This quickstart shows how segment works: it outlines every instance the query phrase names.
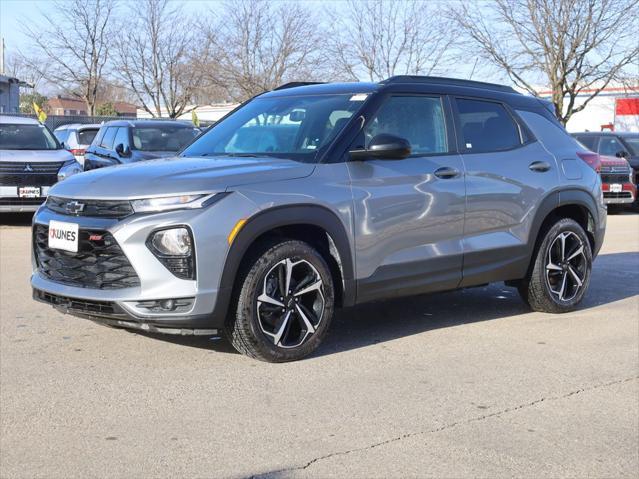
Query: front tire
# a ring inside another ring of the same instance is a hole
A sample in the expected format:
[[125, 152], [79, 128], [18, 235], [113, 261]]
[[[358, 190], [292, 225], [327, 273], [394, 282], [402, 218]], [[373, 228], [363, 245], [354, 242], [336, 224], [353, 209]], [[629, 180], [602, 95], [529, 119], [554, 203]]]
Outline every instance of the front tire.
[[589, 286], [592, 266], [592, 253], [589, 240], [583, 228], [572, 219], [565, 218], [556, 222], [546, 233], [537, 251], [531, 271], [518, 287], [520, 295], [530, 306], [535, 311], [553, 313], [562, 313], [575, 310], [583, 298]]
[[227, 334], [233, 346], [241, 353], [253, 358], [269, 362], [283, 362], [301, 359], [314, 351], [319, 345], [326, 334], [332, 318], [334, 309], [334, 286], [329, 268], [322, 256], [306, 242], [290, 240], [277, 243], [264, 249], [249, 261], [240, 280], [241, 286], [237, 295], [235, 313], [227, 325]]

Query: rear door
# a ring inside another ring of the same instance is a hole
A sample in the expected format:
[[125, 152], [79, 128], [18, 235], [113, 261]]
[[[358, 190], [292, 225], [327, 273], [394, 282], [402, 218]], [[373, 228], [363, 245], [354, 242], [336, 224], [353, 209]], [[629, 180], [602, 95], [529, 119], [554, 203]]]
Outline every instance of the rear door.
[[461, 279], [462, 254], [462, 239], [465, 203], [463, 166], [455, 144], [448, 99], [439, 95], [393, 94], [385, 97], [379, 107], [371, 114], [353, 148], [364, 148], [378, 134], [392, 134], [406, 139], [411, 143], [412, 155], [404, 159], [349, 161], [347, 165], [350, 173], [354, 202], [354, 224], [359, 301], [430, 291], [455, 288]]
[[521, 277], [527, 266], [529, 249], [528, 243], [535, 211], [547, 193], [557, 187], [559, 182], [555, 158], [534, 137], [525, 125], [507, 105], [497, 101], [464, 97], [455, 97], [453, 103], [455, 108], [462, 156], [466, 172], [466, 191], [467, 199], [463, 242], [464, 258], [462, 287]]

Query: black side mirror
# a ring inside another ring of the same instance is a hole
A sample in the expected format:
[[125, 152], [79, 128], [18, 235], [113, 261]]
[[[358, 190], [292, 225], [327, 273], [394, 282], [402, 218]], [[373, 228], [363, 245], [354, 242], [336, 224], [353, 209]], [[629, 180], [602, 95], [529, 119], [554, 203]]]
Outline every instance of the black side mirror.
[[121, 157], [129, 157], [131, 154], [130, 148], [127, 145], [126, 148], [123, 144], [119, 143], [115, 148], [115, 152]]
[[372, 139], [369, 145], [368, 149], [351, 150], [349, 153], [351, 158], [359, 160], [370, 159], [385, 159], [392, 160], [403, 159], [411, 155], [411, 145], [406, 139], [390, 134], [379, 134]]
[[629, 154], [627, 151], [621, 150], [616, 153], [615, 156], [619, 158], [629, 158]]

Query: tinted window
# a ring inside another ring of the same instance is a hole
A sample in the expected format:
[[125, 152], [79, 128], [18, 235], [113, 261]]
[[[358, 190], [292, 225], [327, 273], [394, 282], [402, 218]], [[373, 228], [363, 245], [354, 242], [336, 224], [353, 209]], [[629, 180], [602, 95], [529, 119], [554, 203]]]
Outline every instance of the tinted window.
[[129, 146], [129, 135], [128, 128], [126, 127], [119, 127], [114, 142], [114, 147], [120, 144], [121, 144], [125, 147]]
[[148, 151], [169, 151], [176, 152], [180, 150], [196, 137], [200, 133], [196, 128], [171, 125], [159, 125], [157, 126], [137, 126], [131, 129], [132, 140], [133, 142], [132, 148], [137, 150]]
[[314, 162], [322, 148], [326, 146], [344, 127], [353, 114], [360, 109], [367, 97], [366, 93], [365, 94], [313, 95], [256, 98], [229, 116], [202, 135], [182, 153], [185, 156], [226, 155], [239, 156], [281, 156], [301, 161]]
[[584, 146], [588, 149], [592, 151], [596, 151], [596, 147], [597, 137], [595, 136], [576, 136], [576, 139]]
[[108, 149], [112, 149], [115, 136], [118, 128], [116, 127], [108, 127], [105, 132], [101, 140], [100, 145], [102, 147]]
[[0, 149], [9, 150], [54, 150], [60, 148], [53, 134], [44, 125], [26, 124], [0, 124]]
[[83, 129], [83, 130], [77, 130], [78, 142], [81, 145], [90, 145], [95, 137], [99, 129]]
[[436, 97], [414, 96], [395, 96], [388, 99], [381, 107], [371, 121], [367, 125], [365, 129], [365, 143], [367, 148], [374, 137], [380, 134], [390, 134], [404, 138], [410, 142], [413, 154], [426, 154], [443, 153], [448, 151], [444, 114], [440, 98]]
[[553, 152], [564, 150], [571, 152], [582, 150], [583, 146], [575, 138], [568, 134], [558, 121], [552, 120], [541, 114], [535, 112], [523, 110], [516, 110], [519, 117], [523, 119], [527, 126], [533, 133], [537, 139], [539, 139], [547, 149]]
[[617, 139], [613, 137], [602, 137], [599, 142], [599, 154], [601, 155], [614, 157], [617, 153], [625, 149], [621, 143]]
[[492, 102], [464, 99], [456, 99], [460, 120], [463, 145], [468, 152], [475, 153], [504, 150], [516, 147], [521, 144], [519, 129], [511, 116], [501, 104]]
[[634, 136], [632, 137], [625, 137], [624, 139], [630, 151], [629, 153], [634, 156], [639, 156], [639, 136], [635, 137]]

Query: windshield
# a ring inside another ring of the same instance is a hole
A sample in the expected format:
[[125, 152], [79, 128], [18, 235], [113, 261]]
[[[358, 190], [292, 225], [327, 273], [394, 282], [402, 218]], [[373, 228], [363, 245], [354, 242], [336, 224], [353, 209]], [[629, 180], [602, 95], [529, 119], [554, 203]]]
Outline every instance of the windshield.
[[200, 132], [195, 128], [185, 126], [165, 125], [158, 125], [154, 126], [136, 126], [131, 129], [132, 139], [132, 149], [143, 151], [171, 151], [176, 152], [180, 150], [197, 136]]
[[632, 156], [639, 156], [639, 136], [633, 136], [631, 137], [627, 136], [622, 138], [624, 139], [624, 140], [631, 151], [630, 152]]
[[0, 149], [7, 150], [55, 150], [61, 148], [55, 138], [44, 125], [28, 124], [0, 124]]
[[256, 98], [212, 128], [184, 150], [181, 156], [210, 156], [214, 155], [241, 156], [278, 156], [308, 162], [316, 161], [319, 151], [325, 146], [342, 130], [348, 121], [361, 108], [367, 94], [347, 94], [345, 95], [321, 95]]

